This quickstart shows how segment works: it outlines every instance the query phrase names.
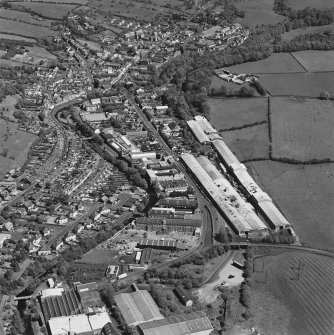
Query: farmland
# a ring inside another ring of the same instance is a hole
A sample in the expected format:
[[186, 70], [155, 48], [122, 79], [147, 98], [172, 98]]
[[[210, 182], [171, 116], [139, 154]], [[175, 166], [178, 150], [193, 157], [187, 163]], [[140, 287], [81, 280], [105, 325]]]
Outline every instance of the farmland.
[[19, 95], [14, 95], [16, 96], [7, 96], [0, 104], [0, 115], [1, 115], [14, 121], [16, 121], [16, 120], [13, 115], [15, 110], [15, 106], [18, 101], [20, 97]]
[[321, 51], [309, 50], [307, 51], [301, 51], [292, 53], [293, 57], [295, 57], [300, 64], [309, 72], [326, 71], [334, 71], [334, 51]]
[[268, 124], [263, 124], [236, 130], [221, 133], [223, 139], [231, 150], [236, 154], [238, 158], [241, 162], [246, 160], [261, 159], [269, 159], [269, 135]]
[[[300, 252], [287, 252], [276, 256], [267, 256], [254, 259], [253, 288], [254, 301], [252, 305], [252, 311], [255, 316], [250, 322], [264, 334], [301, 334], [310, 335], [331, 334], [334, 324], [332, 316], [334, 312], [334, 305], [332, 304], [334, 297], [334, 285], [332, 279], [334, 272], [334, 262], [331, 258]], [[277, 303], [281, 306], [280, 311], [277, 310]], [[277, 312], [280, 312], [281, 319], [277, 317]], [[260, 298], [257, 304], [256, 302], [258, 297]]]
[[225, 68], [229, 71], [237, 73], [255, 73], [253, 74], [260, 73], [264, 74], [275, 73], [288, 73], [305, 72], [304, 68], [296, 61], [296, 59], [288, 53], [277, 53], [279, 54], [274, 54], [267, 58], [259, 61], [245, 63]]
[[40, 38], [48, 36], [52, 36], [56, 33], [47, 27], [42, 27], [29, 24], [21, 22], [19, 22], [11, 20], [1, 19], [1, 25], [0, 27], [1, 33], [6, 33], [23, 36], [24, 37], [35, 37]]
[[334, 105], [332, 101], [324, 101], [316, 99], [273, 98], [271, 101], [271, 111], [272, 147], [272, 154], [273, 158], [285, 158], [294, 159], [300, 161], [308, 161], [314, 159], [320, 160], [329, 159], [334, 159], [334, 134], [333, 130], [334, 124]]
[[33, 24], [33, 25], [49, 27], [51, 26], [52, 21], [44, 19], [40, 19], [39, 17], [35, 17], [29, 13], [24, 12], [20, 11], [1, 8], [0, 9], [0, 18], [11, 20], [20, 21], [26, 23]]
[[18, 62], [27, 63], [37, 65], [42, 63], [44, 66], [50, 64], [50, 62], [54, 62], [57, 58], [46, 50], [45, 48], [39, 47], [29, 47], [26, 49], [30, 50], [22, 55], [20, 54], [15, 55], [12, 59]]
[[269, 161], [255, 162], [247, 163], [251, 173], [261, 188], [269, 194], [277, 203], [293, 227], [301, 241], [311, 246], [333, 250], [334, 231], [333, 226], [334, 208], [332, 203], [334, 198], [334, 164], [308, 165], [295, 165]]
[[35, 39], [29, 38], [24, 37], [10, 34], [0, 33], [0, 39], [7, 39], [20, 41], [24, 41], [32, 43], [37, 43], [37, 41]]
[[295, 9], [303, 9], [307, 7], [316, 8], [320, 8], [318, 9], [325, 8], [334, 8], [334, 5], [332, 0], [315, 0], [317, 1], [311, 0], [290, 0], [289, 2], [289, 6]]
[[285, 41], [289, 41], [295, 37], [299, 36], [300, 35], [311, 34], [322, 33], [327, 30], [334, 31], [334, 24], [329, 24], [331, 25], [317, 26], [311, 26], [309, 27], [292, 30], [282, 35], [282, 40]]
[[324, 90], [326, 90], [330, 92], [334, 92], [334, 72], [329, 72], [325, 73], [317, 73], [275, 74], [266, 74], [260, 75], [260, 81], [265, 87], [271, 95], [301, 96], [318, 97], [320, 93]]
[[258, 23], [258, 25], [265, 24], [274, 24], [284, 20], [284, 17], [273, 12], [273, 0], [245, 0], [240, 2], [236, 2], [237, 8], [245, 12], [245, 17], [237, 20], [241, 24], [249, 26], [250, 28], [254, 28]]
[[28, 2], [15, 2], [15, 6], [16, 8], [27, 9], [32, 12], [43, 17], [50, 19], [61, 20], [65, 15], [69, 14], [67, 13], [77, 7], [74, 5], [60, 4], [50, 3]]
[[267, 120], [268, 104], [268, 98], [236, 99], [215, 98], [213, 99], [209, 99], [208, 101], [210, 108], [211, 121], [217, 129], [230, 129], [234, 127], [239, 127]]
[[30, 147], [33, 141], [38, 137], [29, 133], [17, 130], [17, 124], [0, 119], [0, 178], [11, 169], [22, 166], [25, 161]]

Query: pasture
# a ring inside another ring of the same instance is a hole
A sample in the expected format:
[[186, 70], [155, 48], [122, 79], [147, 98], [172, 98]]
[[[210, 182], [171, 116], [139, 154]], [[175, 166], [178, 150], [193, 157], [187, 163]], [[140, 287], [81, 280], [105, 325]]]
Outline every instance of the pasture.
[[11, 20], [1, 19], [1, 23], [0, 28], [1, 33], [8, 33], [12, 35], [19, 35], [25, 37], [33, 37], [40, 38], [48, 36], [52, 36], [56, 33], [47, 27], [42, 27], [25, 23]]
[[15, 2], [15, 6], [19, 8], [25, 8], [33, 12], [42, 17], [50, 19], [59, 20], [63, 18], [64, 16], [68, 14], [68, 12], [76, 8], [78, 6], [74, 5], [62, 4], [50, 3], [28, 2]]
[[314, 247], [334, 250], [333, 242], [334, 238], [334, 208], [333, 204], [334, 194], [334, 164], [306, 165], [297, 165], [282, 163], [271, 161], [260, 161], [256, 162], [247, 163], [250, 172], [261, 188], [273, 198], [289, 221], [292, 225], [301, 242]]
[[242, 10], [246, 13], [244, 18], [238, 18], [237, 21], [243, 25], [250, 26], [248, 27], [253, 28], [257, 25], [266, 24], [274, 24], [284, 20], [284, 17], [273, 12], [273, 6], [274, 0], [245, 0], [243, 1], [239, 1], [235, 3], [238, 9]]
[[[254, 259], [254, 272], [252, 276], [253, 290], [255, 296], [266, 294], [267, 298], [264, 302], [272, 302], [270, 303], [261, 303], [261, 300], [252, 304], [252, 311], [255, 316], [251, 321], [262, 333], [274, 335], [283, 334], [293, 334], [316, 335], [331, 334], [334, 326], [334, 321], [332, 317], [334, 313], [334, 307], [333, 303], [334, 295], [334, 285], [332, 280], [334, 273], [334, 262], [331, 258], [312, 254], [304, 252], [286, 252], [276, 256], [265, 256]], [[277, 318], [277, 301], [281, 308], [281, 313], [282, 319]]]
[[235, 91], [240, 90], [241, 87], [242, 86], [235, 83], [226, 81], [219, 77], [215, 75], [213, 75], [212, 78], [210, 85], [210, 89], [213, 88], [221, 88], [222, 84], [223, 85], [228, 89], [232, 91]]
[[20, 21], [22, 22], [40, 26], [50, 27], [52, 22], [52, 21], [44, 19], [38, 18], [40, 17], [35, 17], [29, 13], [16, 10], [15, 10], [0, 8], [0, 17], [6, 19], [11, 19], [16, 21]]
[[13, 96], [7, 96], [0, 104], [0, 115], [7, 117], [15, 122], [17, 121], [13, 115], [15, 110], [16, 110], [15, 107], [16, 104], [20, 98], [20, 96], [19, 95], [15, 95]]
[[231, 150], [235, 153], [237, 157], [241, 162], [249, 160], [258, 159], [269, 159], [269, 133], [268, 124], [262, 124], [253, 126], [241, 129], [220, 133], [223, 139]]
[[10, 34], [0, 33], [0, 39], [6, 39], [20, 41], [24, 41], [32, 43], [37, 43], [37, 41], [36, 40], [32, 38], [28, 38], [20, 36]]
[[289, 2], [289, 6], [295, 9], [303, 9], [307, 7], [315, 8], [319, 9], [326, 8], [334, 8], [334, 4], [332, 0], [315, 0], [317, 1], [311, 0], [290, 0]]
[[260, 81], [270, 94], [274, 96], [277, 95], [298, 96], [318, 97], [321, 91], [326, 90], [330, 92], [334, 92], [334, 72], [328, 72], [326, 73], [317, 73], [275, 74], [264, 74], [260, 75]]
[[293, 57], [309, 72], [326, 71], [334, 71], [334, 51], [323, 51], [309, 50], [307, 51], [300, 51], [292, 53]]
[[88, 252], [82, 257], [81, 262], [91, 264], [116, 264], [118, 253], [118, 252], [114, 250], [98, 249], [94, 249]]
[[17, 130], [17, 124], [0, 119], [0, 179], [10, 170], [22, 166], [27, 158], [27, 154], [29, 150], [31, 145], [37, 137], [37, 136], [29, 133]]
[[253, 74], [251, 73], [258, 74], [283, 73], [301, 73], [305, 72], [304, 68], [288, 53], [276, 53], [278, 54], [273, 54], [269, 57], [265, 59], [259, 61], [249, 62], [232, 66], [225, 68], [230, 72], [242, 74], [242, 73]]
[[334, 24], [328, 24], [330, 25], [318, 26], [311, 26], [309, 27], [292, 30], [282, 35], [282, 40], [285, 41], [289, 41], [296, 37], [300, 35], [311, 34], [322, 33], [327, 30], [334, 32]]
[[271, 115], [270, 119], [272, 132], [272, 154], [273, 158], [284, 158], [295, 159], [299, 161], [308, 161], [314, 159], [320, 160], [327, 159], [334, 160], [334, 103], [331, 101], [326, 101], [315, 99], [298, 99], [285, 97], [287, 98], [271, 98]]
[[33, 46], [35, 47], [30, 47], [26, 48], [30, 51], [24, 53], [23, 55], [19, 54], [15, 55], [12, 59], [18, 62], [26, 63], [34, 65], [42, 65], [47, 66], [52, 63], [56, 61], [57, 57], [50, 53], [44, 48], [40, 47], [37, 47]]
[[212, 98], [208, 100], [210, 108], [211, 121], [215, 126], [217, 130], [223, 129], [224, 130], [230, 129], [234, 127], [240, 127], [246, 125], [253, 124], [258, 122], [267, 121], [268, 103], [268, 98], [257, 98], [244, 99], [234, 98], [229, 99], [225, 98]]

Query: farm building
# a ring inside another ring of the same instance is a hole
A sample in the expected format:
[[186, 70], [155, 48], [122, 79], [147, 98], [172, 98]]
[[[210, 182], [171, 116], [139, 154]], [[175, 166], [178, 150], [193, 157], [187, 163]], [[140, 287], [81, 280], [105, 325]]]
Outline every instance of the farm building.
[[202, 312], [192, 312], [192, 313], [169, 317], [164, 319], [148, 322], [139, 325], [139, 330], [141, 335], [167, 335], [171, 334], [176, 335], [208, 335], [214, 330], [207, 316]]
[[187, 292], [182, 288], [180, 286], [176, 286], [175, 291], [174, 289], [175, 294], [182, 304], [186, 306], [191, 306], [193, 305], [193, 301], [192, 300], [189, 296], [188, 292]]
[[128, 326], [132, 326], [148, 321], [163, 319], [164, 318], [155, 302], [148, 291], [144, 290], [136, 290], [135, 292], [129, 293], [122, 293], [114, 296], [115, 301], [125, 321]]
[[243, 236], [251, 232], [267, 229], [266, 226], [256, 214], [254, 208], [247, 202], [243, 199], [230, 183], [214, 166], [208, 159], [196, 159], [193, 155], [187, 154], [183, 154], [181, 157], [187, 167], [195, 176], [212, 199], [220, 209], [222, 213], [236, 233]]
[[183, 244], [173, 240], [161, 240], [145, 239], [141, 239], [139, 243], [138, 242], [138, 247], [143, 249], [146, 248], [156, 249], [173, 251], [180, 250], [187, 250], [187, 248]]
[[190, 219], [189, 220], [185, 219], [173, 219], [151, 218], [141, 217], [136, 220], [136, 225], [139, 229], [149, 231], [164, 231], [168, 232], [175, 231], [188, 233], [193, 234], [195, 229], [202, 226], [202, 220]]

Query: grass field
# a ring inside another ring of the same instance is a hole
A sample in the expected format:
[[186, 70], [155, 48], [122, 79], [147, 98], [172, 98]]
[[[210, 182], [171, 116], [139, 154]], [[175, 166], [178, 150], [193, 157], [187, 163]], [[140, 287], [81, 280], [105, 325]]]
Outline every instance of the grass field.
[[269, 135], [268, 124], [262, 124], [254, 126], [245, 128], [221, 133], [224, 140], [228, 146], [236, 155], [241, 162], [246, 160], [257, 159], [269, 159]]
[[257, 25], [266, 24], [274, 24], [284, 20], [284, 17], [273, 12], [273, 6], [274, 0], [244, 0], [236, 3], [237, 8], [245, 12], [245, 18], [236, 20], [242, 24], [251, 27], [249, 28], [253, 28]]
[[288, 164], [270, 161], [255, 162], [247, 163], [251, 173], [264, 191], [268, 192], [277, 203], [293, 227], [302, 242], [315, 247], [324, 248], [334, 250], [333, 242], [334, 238], [334, 208], [333, 204], [334, 194], [334, 164], [310, 165], [305, 166]]
[[9, 117], [11, 120], [16, 121], [16, 120], [13, 115], [15, 110], [15, 105], [18, 101], [20, 97], [19, 95], [16, 95], [12, 96], [7, 96], [0, 104], [0, 114], [1, 114], [6, 117]]
[[289, 32], [285, 33], [282, 35], [282, 39], [285, 41], [289, 41], [295, 37], [302, 35], [309, 34], [322, 33], [327, 30], [332, 30], [330, 31], [334, 32], [334, 24], [329, 24], [331, 25], [317, 26], [312, 26], [301, 29], [298, 29], [292, 30]]
[[92, 41], [82, 39], [78, 39], [79, 43], [83, 45], [87, 44], [88, 48], [89, 48], [95, 51], [101, 51], [101, 47], [99, 43]]
[[1, 18], [5, 18], [19, 20], [25, 23], [29, 23], [37, 25], [41, 25], [43, 26], [50, 27], [52, 22], [53, 21], [45, 19], [41, 20], [36, 18], [38, 17], [33, 17], [30, 13], [14, 10], [0, 8], [0, 16]]
[[261, 73], [265, 74], [274, 73], [286, 73], [305, 72], [304, 68], [296, 61], [296, 59], [288, 53], [277, 53], [279, 54], [274, 54], [267, 58], [263, 60], [253, 62], [249, 62], [229, 67], [225, 68], [231, 72], [242, 73]]
[[13, 40], [24, 41], [33, 43], [37, 43], [37, 41], [36, 40], [32, 38], [28, 38], [15, 35], [9, 34], [0, 33], [0, 39], [8, 39]]
[[332, 0], [290, 0], [289, 2], [289, 6], [295, 9], [303, 9], [307, 7], [316, 8], [334, 8], [334, 4]]
[[85, 263], [94, 264], [114, 264], [117, 258], [118, 252], [113, 250], [97, 249], [93, 249], [93, 250], [85, 254], [81, 260], [81, 262]]
[[[314, 255], [303, 252], [288, 252], [275, 256], [267, 256], [254, 259], [254, 266], [255, 272], [252, 277], [253, 285], [252, 291], [257, 295], [267, 295], [267, 302], [272, 301], [271, 303], [261, 303], [261, 300], [252, 304], [252, 310], [256, 317], [249, 322], [252, 324], [264, 334], [278, 335], [291, 334], [318, 335], [331, 334], [334, 327], [334, 321], [332, 317], [334, 313], [334, 285], [332, 279], [334, 275], [334, 260], [328, 257]], [[277, 314], [276, 301], [283, 306], [281, 320], [277, 319]]]
[[297, 59], [308, 72], [327, 71], [334, 71], [334, 51], [321, 51], [310, 50], [306, 51], [300, 51], [292, 53], [293, 57]]
[[268, 102], [267, 98], [236, 99], [235, 99], [213, 98], [208, 100], [210, 108], [211, 121], [217, 129], [229, 129], [233, 127], [238, 127], [255, 123], [267, 120]]
[[25, 161], [30, 147], [33, 142], [38, 136], [25, 132], [17, 130], [17, 124], [0, 119], [0, 178], [4, 176], [10, 169], [15, 168], [22, 166]]
[[233, 90], [235, 91], [240, 90], [241, 86], [232, 82], [228, 82], [222, 79], [215, 75], [213, 77], [212, 75], [212, 80], [210, 85], [210, 89], [213, 88], [219, 88], [223, 85], [228, 89]]
[[272, 95], [301, 96], [318, 97], [320, 93], [324, 90], [326, 90], [330, 92], [334, 92], [334, 72], [330, 72], [326, 73], [312, 73], [282, 74], [266, 74], [260, 75], [260, 81], [268, 91]]
[[39, 38], [48, 36], [52, 36], [56, 33], [47, 27], [42, 27], [29, 24], [21, 22], [12, 21], [12, 20], [1, 19], [1, 23], [0, 28], [1, 33], [8, 33], [12, 35], [19, 35], [25, 37], [34, 37]]
[[58, 20], [63, 18], [70, 11], [77, 7], [76, 5], [59, 4], [51, 3], [28, 2], [16, 2], [15, 5], [22, 8], [26, 8], [39, 15], [46, 18]]
[[52, 62], [56, 61], [57, 57], [52, 54], [45, 49], [46, 48], [39, 47], [33, 46], [35, 47], [28, 47], [28, 52], [22, 55], [18, 54], [13, 57], [13, 60], [24, 63], [34, 64], [35, 65], [39, 65], [42, 60], [44, 66], [48, 65]]
[[272, 154], [274, 158], [280, 158], [284, 157], [301, 161], [308, 161], [312, 159], [334, 159], [334, 103], [331, 101], [324, 101], [316, 99], [273, 98], [271, 100], [271, 111], [272, 147]]

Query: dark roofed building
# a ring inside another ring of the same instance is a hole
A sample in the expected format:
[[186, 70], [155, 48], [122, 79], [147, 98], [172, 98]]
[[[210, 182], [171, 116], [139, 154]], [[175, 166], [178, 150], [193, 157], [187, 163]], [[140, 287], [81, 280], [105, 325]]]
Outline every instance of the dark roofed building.
[[140, 324], [138, 327], [141, 335], [209, 335], [213, 330], [211, 323], [207, 316], [202, 312], [194, 312], [192, 313], [186, 314], [164, 318], [166, 319], [152, 321]]
[[198, 206], [197, 200], [180, 199], [168, 198], [164, 198], [166, 199], [162, 199], [158, 202], [157, 206], [164, 207], [169, 207], [186, 209], [190, 209], [194, 211]]
[[109, 323], [108, 323], [102, 328], [101, 335], [113, 335], [118, 334], [118, 331], [114, 329], [114, 328], [110, 321]]
[[184, 289], [179, 286], [176, 286], [175, 291], [174, 289], [175, 294], [182, 304], [188, 307], [193, 305], [193, 302], [188, 293]]
[[145, 239], [141, 239], [137, 246], [140, 248], [147, 248], [165, 250], [175, 251], [178, 250], [186, 250], [189, 248], [181, 243], [173, 240], [161, 240]]

